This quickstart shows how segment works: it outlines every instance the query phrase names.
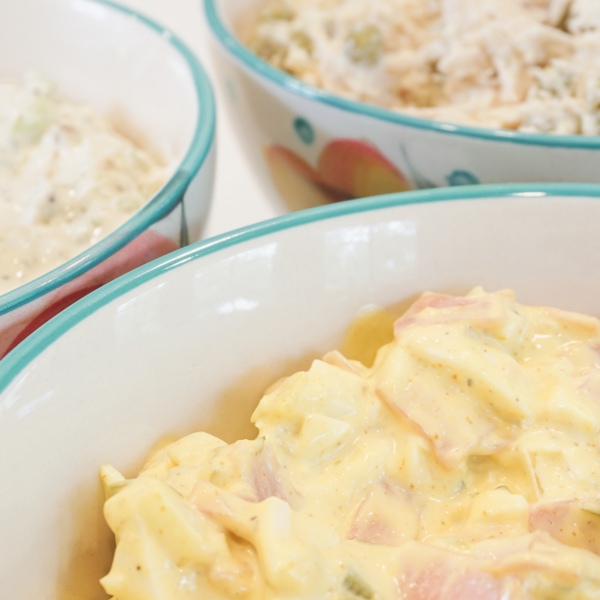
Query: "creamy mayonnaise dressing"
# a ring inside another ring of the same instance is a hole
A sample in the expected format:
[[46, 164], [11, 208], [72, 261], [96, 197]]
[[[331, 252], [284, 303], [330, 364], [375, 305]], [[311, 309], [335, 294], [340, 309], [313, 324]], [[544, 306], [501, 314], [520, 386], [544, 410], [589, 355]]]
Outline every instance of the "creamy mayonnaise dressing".
[[241, 35], [251, 49], [274, 65], [307, 82], [343, 96], [417, 116], [486, 127], [497, 127], [540, 133], [600, 135], [600, 3], [595, 0], [266, 0], [256, 20]]
[[117, 132], [107, 119], [89, 106], [69, 102], [58, 95], [50, 82], [34, 73], [29, 73], [22, 82], [0, 81], [0, 295], [50, 270], [76, 255], [118, 227], [144, 204], [162, 185], [166, 177], [166, 168], [148, 153]]
[[600, 586], [600, 322], [594, 318], [551, 308], [520, 305], [510, 291], [487, 293], [478, 288], [462, 298], [427, 292], [395, 322], [393, 340], [380, 348], [371, 367], [332, 351], [309, 368], [276, 383], [261, 400], [252, 418], [259, 432], [257, 438], [228, 444], [206, 433], [193, 433], [153, 454], [137, 478], [126, 480], [111, 466], [102, 469], [107, 495], [104, 514], [118, 541], [111, 570], [101, 581], [107, 592], [119, 600], [243, 598], [254, 599], [390, 599], [421, 600], [598, 599]]

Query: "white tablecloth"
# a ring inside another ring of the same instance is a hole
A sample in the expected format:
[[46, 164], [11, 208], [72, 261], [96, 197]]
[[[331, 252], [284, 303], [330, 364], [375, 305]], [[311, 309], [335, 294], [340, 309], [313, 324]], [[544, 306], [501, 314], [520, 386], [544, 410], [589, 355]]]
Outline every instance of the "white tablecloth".
[[239, 147], [230, 121], [227, 104], [224, 100], [224, 94], [216, 76], [209, 49], [209, 33], [205, 20], [201, 0], [121, 0], [121, 4], [129, 7], [157, 21], [182, 39], [197, 55], [212, 81], [216, 99], [218, 115], [217, 128], [217, 166], [214, 196], [210, 214], [203, 235], [209, 237], [249, 224], [276, 216], [276, 209], [259, 189], [257, 181], [249, 167]]

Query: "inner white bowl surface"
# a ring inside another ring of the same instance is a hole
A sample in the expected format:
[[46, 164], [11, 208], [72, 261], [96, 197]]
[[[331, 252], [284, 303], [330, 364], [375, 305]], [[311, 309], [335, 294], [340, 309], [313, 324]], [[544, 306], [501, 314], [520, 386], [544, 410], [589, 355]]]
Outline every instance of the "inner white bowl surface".
[[98, 477], [99, 465], [109, 461], [130, 476], [158, 440], [204, 428], [230, 441], [249, 432], [247, 419], [266, 385], [279, 376], [309, 366], [311, 359], [338, 345], [349, 322], [364, 305], [393, 306], [425, 290], [464, 292], [479, 284], [490, 290], [514, 288], [519, 302], [550, 305], [600, 315], [598, 265], [600, 254], [600, 186], [480, 186], [383, 196], [300, 212], [212, 239], [142, 267], [84, 298], [37, 331], [0, 362], [0, 471], [3, 475], [0, 516], [3, 545], [0, 575], [5, 595], [12, 598], [103, 598], [98, 582], [110, 563], [111, 538], [101, 516], [102, 497]]
[[0, 8], [0, 77], [21, 79], [26, 71], [33, 69], [54, 82], [62, 95], [72, 100], [88, 103], [109, 116], [123, 131], [147, 146], [166, 161], [180, 160], [190, 144], [198, 115], [196, 95], [189, 69], [180, 53], [162, 36], [145, 24], [139, 15], [116, 9], [111, 3], [88, 0], [62, 0], [58, 1], [20, 0], [16, 2], [4, 2]]

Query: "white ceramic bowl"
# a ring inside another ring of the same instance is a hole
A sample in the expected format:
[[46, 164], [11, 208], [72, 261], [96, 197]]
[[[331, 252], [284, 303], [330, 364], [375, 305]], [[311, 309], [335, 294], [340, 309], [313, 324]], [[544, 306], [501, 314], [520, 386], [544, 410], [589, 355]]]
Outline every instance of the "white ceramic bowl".
[[98, 474], [99, 466], [107, 461], [131, 476], [158, 439], [205, 428], [229, 441], [246, 434], [249, 416], [262, 391], [274, 378], [308, 366], [312, 358], [338, 346], [349, 322], [364, 305], [396, 306], [426, 289], [461, 293], [481, 284], [489, 291], [513, 287], [520, 302], [549, 305], [599, 315], [600, 186], [479, 186], [389, 195], [302, 211], [227, 234], [178, 251], [142, 267], [97, 290], [41, 327], [0, 362], [0, 529], [2, 536], [0, 579], [5, 597], [42, 599], [103, 598], [97, 580], [110, 566], [111, 538], [101, 516], [102, 498]]
[[112, 118], [120, 128], [148, 146], [172, 167], [170, 176], [162, 188], [143, 208], [116, 231], [94, 246], [51, 272], [0, 296], [0, 357], [41, 323], [79, 297], [128, 270], [200, 237], [212, 196], [214, 164], [215, 107], [211, 85], [202, 67], [189, 49], [169, 31], [139, 14], [104, 0], [21, 0], [0, 4], [0, 77], [21, 79], [26, 71], [35, 70], [54, 83], [61, 95], [73, 101], [87, 103]]
[[263, 61], [241, 44], [235, 33], [264, 0], [203, 0], [206, 17], [213, 35], [221, 82], [227, 92], [231, 113], [248, 157], [259, 174], [265, 191], [286, 209], [343, 199], [411, 189], [481, 183], [553, 182], [583, 182], [600, 183], [600, 137], [566, 136], [524, 133], [464, 126], [408, 116], [344, 98], [306, 84]]

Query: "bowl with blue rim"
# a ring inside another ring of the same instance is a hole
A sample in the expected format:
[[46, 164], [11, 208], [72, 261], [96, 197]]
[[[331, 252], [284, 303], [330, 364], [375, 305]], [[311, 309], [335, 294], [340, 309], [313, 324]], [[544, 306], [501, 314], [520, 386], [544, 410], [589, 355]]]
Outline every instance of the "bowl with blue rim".
[[29, 0], [0, 8], [0, 65], [2, 181], [0, 200], [0, 357], [27, 337], [37, 327], [77, 299], [131, 269], [200, 238], [212, 201], [215, 154], [215, 106], [212, 84], [195, 53], [170, 30], [142, 14], [107, 0], [61, 0], [52, 3]]
[[[459, 185], [529, 182], [600, 182], [597, 165], [600, 148], [596, 91], [585, 69], [574, 76], [576, 32], [582, 41], [581, 56], [593, 61], [596, 20], [590, 14], [585, 22], [573, 6], [555, 23], [558, 17], [520, 5], [519, 10], [537, 11], [531, 31], [540, 32], [527, 38], [532, 54], [514, 52], [514, 62], [503, 62], [502, 50], [478, 31], [466, 30], [468, 22], [489, 24], [510, 32], [519, 23], [472, 18], [445, 23], [438, 14], [429, 26], [428, 32], [467, 31], [464, 42], [442, 38], [429, 41], [428, 50], [413, 42], [422, 32], [413, 31], [403, 12], [410, 1], [394, 8], [392, 23], [382, 23], [388, 2], [295, 2], [291, 0], [203, 0], [204, 13], [212, 38], [221, 87], [242, 144], [266, 192], [285, 210], [392, 192]], [[402, 74], [394, 75], [393, 68], [419, 60], [424, 65], [405, 76], [428, 78], [426, 95], [407, 82], [405, 90]], [[463, 103], [461, 113], [435, 89], [459, 85]], [[375, 60], [361, 60], [361, 47], [376, 44], [379, 52]], [[486, 107], [471, 101], [483, 92], [490, 104], [490, 117], [486, 121]], [[521, 37], [507, 35], [504, 46], [508, 55]], [[471, 120], [467, 109], [472, 103], [480, 112]], [[537, 97], [524, 107], [535, 86]], [[590, 90], [576, 101], [576, 90]], [[503, 105], [498, 98], [505, 95], [510, 97]], [[411, 96], [404, 108], [399, 100]], [[475, 70], [478, 63], [485, 63], [480, 73]], [[384, 77], [390, 80], [385, 86], [379, 83]], [[355, 75], [350, 84], [343, 79]], [[437, 94], [443, 99], [430, 101]], [[424, 59], [437, 51], [435, 58]]]
[[[163, 441], [203, 430], [230, 442], [252, 435], [249, 417], [265, 389], [281, 377], [309, 367], [314, 359], [344, 344], [349, 325], [366, 308], [398, 314], [423, 291], [462, 295], [478, 285], [491, 292], [511, 288], [520, 302], [597, 315], [600, 199], [600, 186], [556, 184], [466, 186], [383, 195], [299, 211], [195, 243], [135, 269], [85, 296], [37, 329], [0, 361], [0, 464], [4, 485], [0, 500], [0, 524], [4, 545], [0, 573], [6, 595], [16, 598], [105, 598], [100, 581], [109, 570], [114, 554], [114, 540], [104, 520], [99, 468], [108, 462], [129, 478], [135, 475], [150, 451]], [[163, 555], [157, 540], [144, 547], [144, 562]], [[138, 573], [130, 562], [134, 578], [154, 576], [145, 567]], [[160, 559], [157, 564], [172, 566], [174, 561]], [[186, 575], [185, 592], [193, 579]]]

